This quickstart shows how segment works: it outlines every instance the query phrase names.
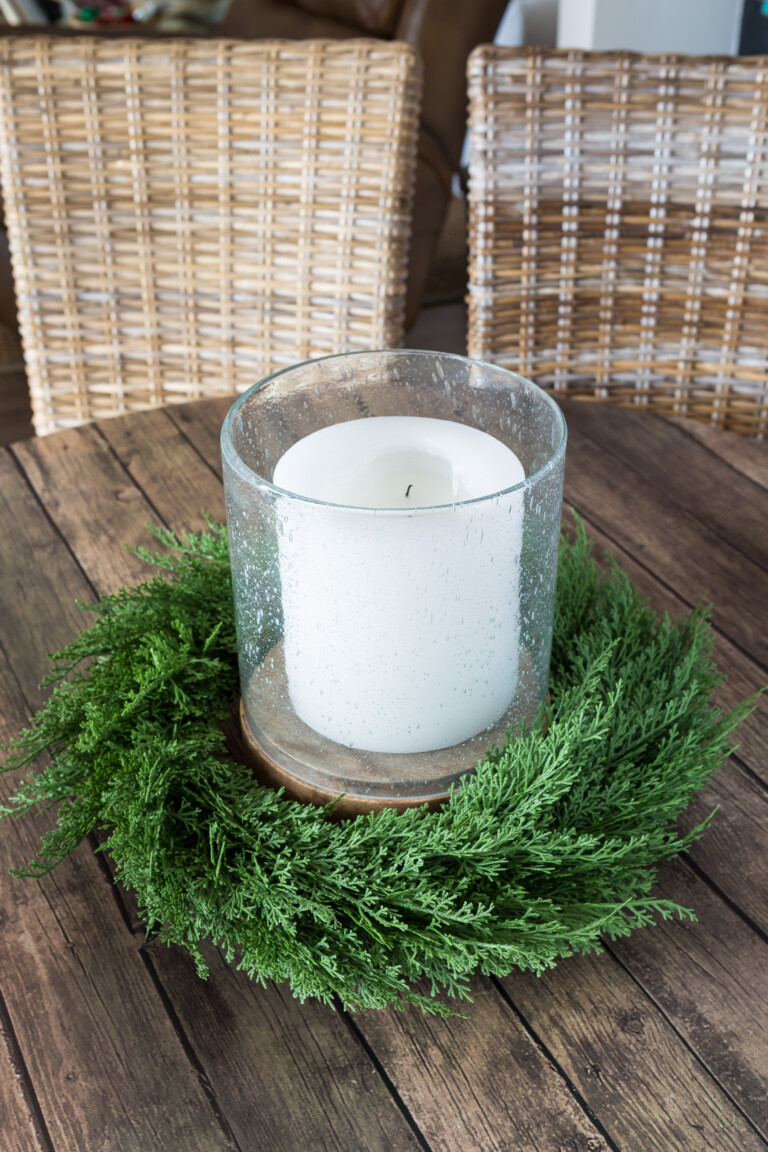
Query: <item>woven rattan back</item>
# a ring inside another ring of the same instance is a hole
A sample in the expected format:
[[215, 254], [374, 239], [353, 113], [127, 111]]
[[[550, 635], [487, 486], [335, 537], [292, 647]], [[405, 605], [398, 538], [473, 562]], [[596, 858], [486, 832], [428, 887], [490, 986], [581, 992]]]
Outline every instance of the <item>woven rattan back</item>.
[[519, 51], [488, 47], [475, 51], [469, 65], [471, 143], [469, 352], [516, 370], [557, 391], [586, 398], [640, 404], [659, 411], [685, 413], [743, 433], [762, 434], [768, 430], [768, 59], [648, 57], [619, 53]]
[[411, 47], [374, 41], [298, 42], [145, 41], [39, 38], [0, 40], [0, 169], [36, 431], [40, 433], [127, 411], [245, 389], [276, 368], [336, 351], [395, 345], [401, 341], [420, 87], [419, 68]]

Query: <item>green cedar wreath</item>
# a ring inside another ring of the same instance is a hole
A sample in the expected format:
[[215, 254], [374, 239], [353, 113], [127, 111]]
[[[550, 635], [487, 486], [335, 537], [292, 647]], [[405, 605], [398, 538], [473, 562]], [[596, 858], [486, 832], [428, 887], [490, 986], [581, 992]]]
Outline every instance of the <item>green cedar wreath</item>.
[[31, 764], [47, 748], [51, 764], [25, 780], [4, 814], [24, 815], [40, 804], [58, 803], [58, 819], [23, 876], [46, 873], [95, 828], [106, 829], [117, 877], [136, 892], [149, 929], [190, 950], [204, 976], [203, 942], [210, 939], [253, 978], [289, 981], [294, 994], [365, 1009], [412, 1002], [433, 1013], [452, 1011], [437, 995], [467, 997], [466, 978], [475, 971], [502, 976], [516, 967], [540, 971], [574, 952], [599, 951], [601, 937], [617, 938], [660, 917], [693, 914], [651, 894], [655, 864], [684, 850], [704, 827], [680, 836], [673, 821], [729, 753], [729, 736], [753, 702], [726, 714], [711, 704], [720, 679], [711, 659], [711, 637], [703, 609], [679, 621], [657, 617], [614, 563], [601, 573], [582, 529], [561, 547], [551, 672], [551, 702], [532, 728], [491, 749], [441, 810], [385, 811], [343, 822], [331, 821], [326, 810], [300, 805], [260, 785], [227, 754], [222, 728], [239, 691], [227, 534], [216, 525], [200, 535], [155, 533], [171, 554], [138, 553], [167, 572], [138, 587], [118, 592], [89, 607], [97, 622], [54, 658], [53, 695], [12, 746], [8, 769]]

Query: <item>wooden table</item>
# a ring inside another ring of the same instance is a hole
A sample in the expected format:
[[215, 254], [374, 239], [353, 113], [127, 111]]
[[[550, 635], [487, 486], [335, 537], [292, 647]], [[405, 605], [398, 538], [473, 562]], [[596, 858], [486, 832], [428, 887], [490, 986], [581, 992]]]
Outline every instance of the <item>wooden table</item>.
[[[752, 1152], [768, 1145], [768, 710], [765, 700], [742, 728], [739, 750], [682, 821], [687, 827], [719, 804], [711, 829], [689, 856], [661, 869], [659, 891], [699, 912], [699, 923], [667, 923], [607, 947], [603, 955], [569, 960], [541, 978], [515, 973], [502, 981], [476, 978], [466, 1020], [425, 1019], [416, 1011], [348, 1014], [294, 1001], [287, 988], [252, 984], [211, 952], [212, 978], [202, 983], [185, 953], [144, 939], [131, 895], [113, 886], [106, 861], [87, 842], [42, 882], [9, 878], [7, 868], [29, 860], [52, 817], [0, 824], [0, 1141], [3, 1152], [251, 1152], [399, 1152], [408, 1148], [446, 1152], [651, 1152]], [[193, 529], [201, 525], [200, 508], [223, 516], [218, 439], [227, 399], [141, 414], [19, 444], [0, 455], [1, 739], [8, 739], [44, 699], [45, 652], [64, 645], [85, 622], [74, 602], [137, 580], [146, 570], [121, 544], [147, 542], [146, 521]], [[717, 659], [728, 678], [721, 701], [731, 705], [768, 681], [768, 450], [699, 425], [667, 422], [638, 411], [570, 404], [566, 504], [578, 510], [598, 545], [607, 546], [659, 609], [679, 614], [705, 595], [713, 599]], [[0, 778], [5, 797], [14, 780]]]

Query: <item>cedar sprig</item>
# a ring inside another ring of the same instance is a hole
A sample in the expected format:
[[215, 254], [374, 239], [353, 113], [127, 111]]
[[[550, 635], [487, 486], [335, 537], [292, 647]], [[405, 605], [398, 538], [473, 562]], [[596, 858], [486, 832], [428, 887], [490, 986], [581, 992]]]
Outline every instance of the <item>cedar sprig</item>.
[[[616, 565], [599, 570], [583, 529], [561, 544], [551, 674], [551, 704], [531, 729], [492, 749], [441, 810], [387, 811], [339, 823], [256, 784], [248, 771], [228, 758], [222, 728], [238, 691], [236, 646], [226, 530], [213, 525], [199, 535], [156, 532], [167, 553], [138, 552], [163, 573], [91, 605], [96, 622], [54, 659], [51, 697], [13, 744], [7, 770], [31, 765], [47, 749], [49, 764], [23, 781], [3, 814], [25, 815], [41, 805], [58, 804], [57, 821], [23, 875], [43, 876], [95, 828], [105, 830], [118, 879], [135, 890], [149, 930], [191, 951], [201, 975], [207, 972], [201, 946], [211, 941], [255, 979], [289, 980], [295, 995], [364, 1008], [412, 1002], [433, 1013], [451, 1012], [439, 994], [466, 998], [466, 979], [475, 971], [502, 976], [516, 967], [540, 972], [565, 955], [600, 950], [601, 937], [617, 938], [658, 919], [694, 914], [651, 893], [657, 863], [685, 850], [704, 827], [680, 835], [674, 820], [729, 753], [730, 735], [754, 703], [749, 701], [726, 715], [711, 703], [720, 678], [712, 660], [710, 633], [704, 608], [681, 620], [659, 619]], [[412, 989], [417, 980], [427, 980], [427, 993]]]

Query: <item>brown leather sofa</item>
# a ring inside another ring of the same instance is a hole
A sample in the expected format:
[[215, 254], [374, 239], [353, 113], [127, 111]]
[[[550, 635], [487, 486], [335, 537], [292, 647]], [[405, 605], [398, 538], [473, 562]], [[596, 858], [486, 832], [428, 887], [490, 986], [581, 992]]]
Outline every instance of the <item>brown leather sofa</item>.
[[344, 38], [370, 36], [408, 41], [417, 47], [424, 64], [424, 87], [405, 325], [409, 326], [415, 320], [450, 196], [452, 175], [458, 166], [466, 125], [466, 59], [475, 45], [492, 41], [509, 0], [234, 0], [215, 35], [244, 39], [265, 38]]

